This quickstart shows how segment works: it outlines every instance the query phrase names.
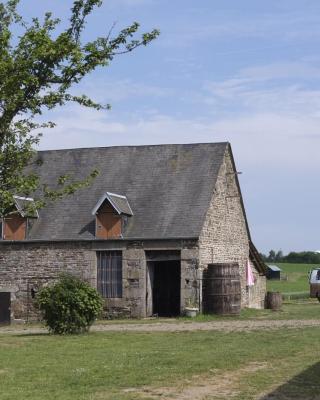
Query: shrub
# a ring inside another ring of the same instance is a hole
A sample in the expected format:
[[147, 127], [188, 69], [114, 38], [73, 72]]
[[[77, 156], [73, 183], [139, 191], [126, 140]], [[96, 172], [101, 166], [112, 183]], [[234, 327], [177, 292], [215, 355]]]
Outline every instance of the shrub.
[[42, 288], [37, 295], [37, 304], [42, 313], [45, 322], [51, 332], [55, 334], [77, 334], [87, 332], [94, 321], [102, 310], [102, 299], [98, 292], [87, 283], [69, 274], [62, 274], [58, 282], [51, 286]]

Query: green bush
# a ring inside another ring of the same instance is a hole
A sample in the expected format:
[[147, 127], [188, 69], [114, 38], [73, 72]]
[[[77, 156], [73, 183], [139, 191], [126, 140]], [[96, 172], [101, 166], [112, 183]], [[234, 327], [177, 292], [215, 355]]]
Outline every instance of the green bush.
[[42, 313], [45, 322], [51, 332], [55, 334], [77, 334], [87, 332], [94, 321], [102, 310], [102, 299], [98, 292], [88, 284], [69, 274], [62, 274], [58, 282], [51, 286], [45, 287], [41, 289], [37, 296], [37, 304]]

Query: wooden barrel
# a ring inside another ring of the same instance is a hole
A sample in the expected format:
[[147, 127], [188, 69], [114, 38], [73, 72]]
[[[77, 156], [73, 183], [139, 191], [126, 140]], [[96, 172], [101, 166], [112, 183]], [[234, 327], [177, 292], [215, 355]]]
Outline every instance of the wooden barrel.
[[279, 292], [267, 292], [266, 297], [266, 308], [269, 309], [276, 310], [280, 310], [282, 306], [282, 294]]
[[241, 289], [239, 267], [238, 263], [221, 263], [217, 264], [209, 264], [207, 269], [203, 273], [203, 312], [208, 314], [231, 315], [239, 315], [241, 310]]

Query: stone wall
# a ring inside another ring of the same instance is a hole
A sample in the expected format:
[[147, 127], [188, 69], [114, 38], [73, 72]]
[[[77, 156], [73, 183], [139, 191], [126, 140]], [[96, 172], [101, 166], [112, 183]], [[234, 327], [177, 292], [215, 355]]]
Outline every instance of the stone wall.
[[198, 241], [189, 241], [184, 243], [181, 252], [181, 313], [182, 315], [186, 306], [199, 306], [200, 295], [199, 264], [199, 250]]
[[266, 277], [264, 276], [259, 275], [259, 274], [255, 268], [251, 264], [254, 277], [255, 284], [253, 286], [247, 287], [247, 291], [248, 301], [247, 306], [250, 308], [264, 308], [265, 306], [266, 283]]
[[123, 267], [122, 271], [123, 285], [122, 298], [118, 298], [114, 299], [108, 298], [105, 299], [105, 317], [110, 318], [129, 317], [127, 318], [138, 317], [145, 317], [145, 292], [146, 270], [146, 264], [145, 253], [140, 243], [133, 242], [135, 243], [129, 244], [124, 248], [122, 248], [122, 253]]
[[34, 307], [34, 301], [31, 295], [31, 289], [37, 291], [44, 285], [57, 279], [61, 272], [69, 272], [84, 279], [94, 286], [96, 285], [96, 267], [95, 254], [89, 250], [89, 246], [84, 244], [68, 243], [50, 244], [46, 243], [27, 243], [23, 244], [2, 242], [0, 245], [0, 291], [5, 292], [11, 292], [11, 309], [12, 319], [26, 319], [31, 320], [37, 318], [37, 313]]
[[219, 172], [210, 206], [205, 219], [199, 242], [200, 270], [202, 271], [210, 263], [220, 263], [237, 262], [239, 265], [241, 280], [241, 307], [261, 307], [265, 294], [265, 277], [259, 275], [255, 270], [256, 282], [256, 287], [251, 289], [251, 299], [249, 302], [249, 291], [246, 285], [246, 266], [249, 256], [249, 239], [247, 231], [245, 218], [242, 207], [241, 198], [236, 179], [236, 171], [234, 170], [230, 152], [227, 150]]
[[11, 292], [11, 309], [12, 319], [24, 319], [32, 320], [38, 318], [38, 314], [34, 306], [34, 301], [31, 296], [31, 289], [38, 291], [42, 286], [57, 279], [61, 272], [69, 272], [85, 280], [93, 286], [97, 287], [97, 261], [96, 252], [106, 250], [122, 250], [123, 264], [123, 298], [104, 299], [104, 317], [111, 317], [119, 316], [126, 317], [133, 317], [144, 316], [145, 310], [144, 294], [145, 270], [145, 254], [143, 249], [136, 248], [129, 245], [125, 247], [124, 243], [96, 242], [80, 242], [23, 243], [15, 243], [1, 242], [0, 247], [0, 291], [6, 291]]
[[0, 291], [11, 292], [11, 307], [12, 319], [34, 320], [39, 317], [34, 305], [34, 301], [31, 295], [31, 289], [38, 291], [43, 285], [55, 281], [61, 272], [69, 272], [89, 282], [95, 288], [97, 284], [97, 251], [116, 250], [122, 250], [123, 274], [122, 298], [104, 299], [104, 317], [108, 318], [117, 317], [146, 317], [146, 251], [153, 250], [164, 252], [177, 249], [181, 255], [181, 312], [183, 312], [186, 304], [197, 299], [199, 292], [197, 287], [198, 249], [197, 240], [147, 241], [109, 241], [75, 242], [0, 242]]

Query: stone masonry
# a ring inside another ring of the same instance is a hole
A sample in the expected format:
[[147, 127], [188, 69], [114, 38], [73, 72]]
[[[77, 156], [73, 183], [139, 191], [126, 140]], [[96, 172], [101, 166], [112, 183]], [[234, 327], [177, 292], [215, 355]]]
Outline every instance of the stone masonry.
[[181, 313], [189, 300], [197, 298], [197, 281], [198, 247], [196, 240], [149, 241], [129, 242], [117, 240], [119, 241], [73, 242], [0, 242], [0, 292], [11, 292], [11, 314], [12, 320], [31, 320], [38, 319], [39, 315], [34, 305], [34, 300], [31, 295], [31, 288], [36, 292], [43, 286], [54, 282], [62, 272], [69, 272], [83, 279], [96, 288], [97, 282], [97, 251], [112, 250], [121, 250], [123, 262], [123, 298], [105, 299], [105, 318], [120, 317], [146, 317], [146, 309], [145, 295], [146, 289], [146, 260], [145, 251], [154, 250], [165, 251], [169, 249], [181, 251]]
[[94, 254], [88, 250], [90, 246], [76, 243], [59, 243], [58, 245], [53, 243], [16, 243], [0, 242], [0, 291], [5, 292], [11, 292], [11, 313], [13, 319], [34, 319], [37, 314], [33, 304], [33, 300], [31, 296], [31, 289], [36, 291], [44, 285], [57, 279], [62, 272], [70, 272], [95, 285], [96, 279], [96, 274]]
[[246, 265], [249, 258], [249, 238], [244, 213], [241, 202], [241, 195], [237, 183], [236, 172], [233, 166], [230, 152], [227, 150], [219, 172], [210, 206], [207, 212], [204, 223], [199, 242], [199, 252], [200, 268], [201, 272], [209, 263], [227, 263], [235, 262], [239, 264], [241, 283], [242, 299], [241, 303], [242, 307], [262, 308], [264, 304], [266, 281], [265, 276], [260, 276], [258, 272], [252, 267], [256, 282], [254, 286], [249, 288], [246, 285]]

